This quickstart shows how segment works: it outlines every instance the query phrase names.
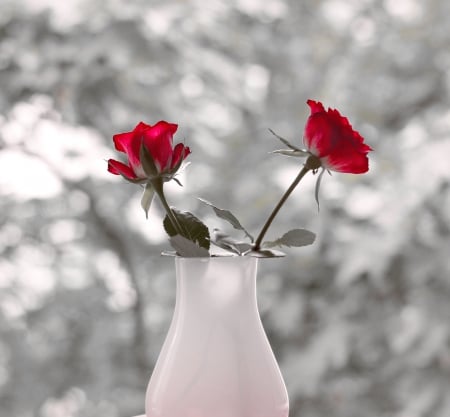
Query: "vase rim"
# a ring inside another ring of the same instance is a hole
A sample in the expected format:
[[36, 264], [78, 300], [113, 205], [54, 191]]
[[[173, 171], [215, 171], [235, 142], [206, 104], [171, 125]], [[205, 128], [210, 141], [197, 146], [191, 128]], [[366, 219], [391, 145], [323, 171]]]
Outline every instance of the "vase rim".
[[227, 256], [222, 256], [200, 257], [188, 257], [176, 256], [175, 258], [176, 262], [196, 262], [200, 263], [215, 262], [223, 261], [227, 262], [232, 260], [234, 261], [236, 260], [244, 262], [244, 260], [257, 259], [259, 259], [258, 258], [250, 256], [244, 256], [231, 255]]

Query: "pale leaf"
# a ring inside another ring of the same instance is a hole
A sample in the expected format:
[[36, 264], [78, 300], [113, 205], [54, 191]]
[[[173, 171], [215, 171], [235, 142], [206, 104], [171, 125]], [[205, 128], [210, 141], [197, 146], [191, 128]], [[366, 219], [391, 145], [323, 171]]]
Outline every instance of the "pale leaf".
[[145, 212], [146, 217], [148, 220], [148, 212], [151, 206], [152, 201], [155, 193], [154, 189], [150, 183], [147, 183], [147, 184], [142, 195], [141, 201], [141, 205], [143, 209]]
[[315, 241], [315, 234], [305, 229], [293, 229], [284, 234], [283, 236], [273, 241], [264, 242], [263, 246], [266, 247], [282, 246], [293, 247], [300, 247], [310, 245]]
[[179, 256], [186, 257], [209, 257], [210, 255], [208, 250], [198, 245], [192, 241], [180, 235], [170, 237], [169, 239], [172, 246], [176, 251]]
[[244, 228], [236, 217], [228, 210], [222, 209], [215, 206], [211, 203], [205, 199], [199, 198], [199, 200], [213, 208], [214, 211], [217, 216], [218, 217], [229, 222], [235, 229], [243, 231], [250, 240], [252, 242], [254, 241], [253, 236]]

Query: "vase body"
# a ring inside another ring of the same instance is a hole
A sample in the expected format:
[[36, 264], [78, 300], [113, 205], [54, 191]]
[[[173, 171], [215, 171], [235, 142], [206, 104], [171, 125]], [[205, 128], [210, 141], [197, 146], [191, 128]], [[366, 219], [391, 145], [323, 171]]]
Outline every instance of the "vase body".
[[146, 417], [288, 417], [288, 399], [286, 389], [278, 366], [263, 328], [257, 307], [256, 288], [257, 258], [249, 257], [219, 257], [215, 258], [175, 258], [177, 285], [176, 305], [170, 328], [148, 386], [146, 397]]

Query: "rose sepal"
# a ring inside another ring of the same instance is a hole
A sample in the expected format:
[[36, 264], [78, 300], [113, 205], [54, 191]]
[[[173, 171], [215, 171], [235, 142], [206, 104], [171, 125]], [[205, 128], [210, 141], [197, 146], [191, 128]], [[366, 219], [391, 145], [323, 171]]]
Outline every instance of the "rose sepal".
[[147, 148], [144, 143], [145, 142], [142, 142], [140, 148], [139, 156], [142, 167], [145, 173], [149, 179], [154, 178], [160, 175], [157, 169], [152, 156]]
[[270, 133], [273, 135], [289, 148], [290, 149], [281, 149], [270, 152], [284, 155], [292, 157], [307, 157], [309, 154], [309, 152], [303, 149], [301, 149], [290, 143], [287, 139], [283, 138], [277, 134], [271, 129], [269, 129]]

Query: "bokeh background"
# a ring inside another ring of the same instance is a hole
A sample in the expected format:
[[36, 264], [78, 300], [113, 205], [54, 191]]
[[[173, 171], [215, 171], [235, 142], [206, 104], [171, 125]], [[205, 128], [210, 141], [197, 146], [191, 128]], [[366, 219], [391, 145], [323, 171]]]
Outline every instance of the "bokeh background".
[[281, 146], [267, 128], [299, 145], [308, 111], [306, 99], [318, 99], [346, 115], [376, 151], [370, 154], [370, 173], [363, 175], [334, 174], [323, 178], [320, 213], [314, 202], [314, 177], [308, 177], [287, 204], [270, 233], [272, 238], [293, 227], [306, 227], [318, 235], [315, 245], [299, 250], [289, 250], [287, 259], [261, 261], [258, 286], [261, 316], [285, 378], [291, 401], [291, 417], [448, 417], [450, 413], [450, 165], [450, 35], [449, 0], [67, 0], [1, 0], [0, 13], [0, 415], [14, 417], [126, 417], [143, 412], [145, 388], [170, 322], [175, 297], [173, 259], [158, 255], [168, 246], [161, 225], [162, 209], [155, 203], [147, 221], [140, 207], [140, 189], [106, 172], [106, 159], [116, 156], [111, 141], [112, 134], [130, 130], [141, 120], [150, 123], [163, 119], [180, 124], [176, 138], [192, 147], [191, 164], [181, 178], [184, 188], [172, 183], [167, 189], [172, 205], [193, 211], [211, 226], [232, 232], [195, 198], [200, 196], [230, 210], [254, 233], [301, 166], [301, 161], [269, 153]]

